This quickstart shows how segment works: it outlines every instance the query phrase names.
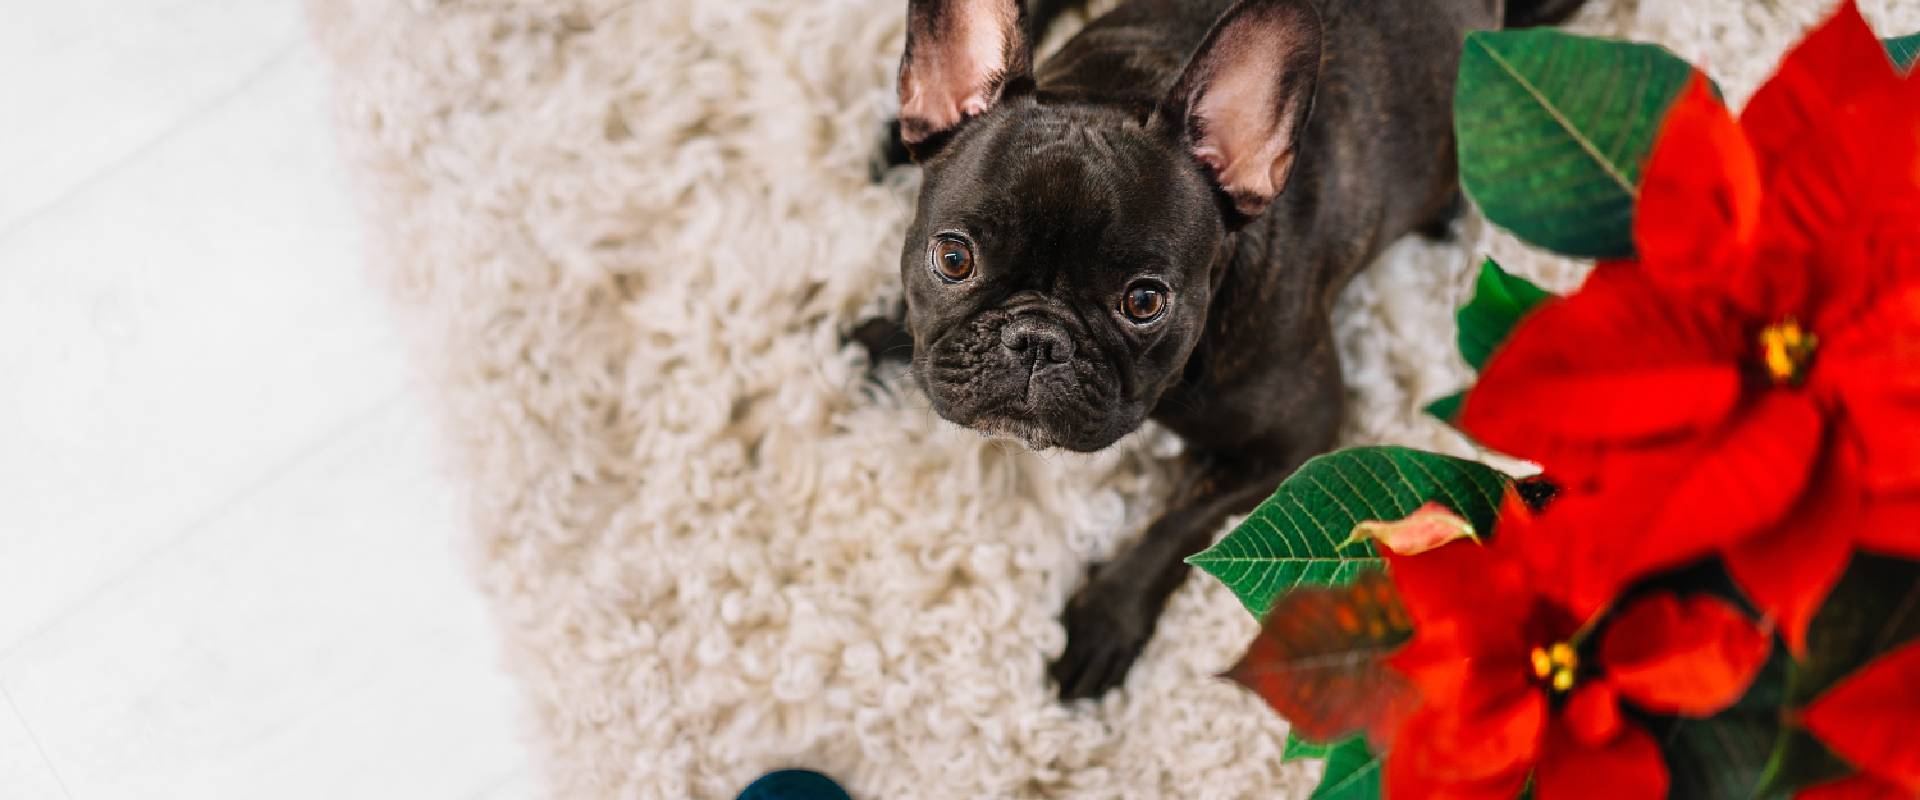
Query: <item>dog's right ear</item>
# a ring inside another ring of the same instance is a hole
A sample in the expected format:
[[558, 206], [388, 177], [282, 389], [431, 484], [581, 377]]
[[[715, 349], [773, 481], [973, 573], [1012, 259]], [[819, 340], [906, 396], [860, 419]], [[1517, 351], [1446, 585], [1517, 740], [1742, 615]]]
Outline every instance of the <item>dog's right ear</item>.
[[1240, 0], [1229, 8], [1201, 44], [1157, 114], [1174, 128], [1192, 153], [1207, 169], [1243, 221], [1260, 215], [1286, 186], [1311, 111], [1322, 57], [1322, 26], [1314, 4], [1308, 0]]
[[989, 111], [1011, 81], [1031, 77], [1031, 52], [1024, 33], [1024, 7], [1021, 0], [910, 0], [906, 46], [899, 73], [901, 140], [920, 158], [967, 120]]

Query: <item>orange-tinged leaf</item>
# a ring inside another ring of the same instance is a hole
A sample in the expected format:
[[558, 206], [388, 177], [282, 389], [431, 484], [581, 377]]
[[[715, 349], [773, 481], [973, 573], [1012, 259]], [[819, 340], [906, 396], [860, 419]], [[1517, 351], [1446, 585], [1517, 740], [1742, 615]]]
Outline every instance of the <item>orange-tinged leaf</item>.
[[1742, 696], [1767, 659], [1772, 637], [1758, 628], [1737, 607], [1710, 595], [1698, 595], [1684, 599], [1666, 591], [1645, 596], [1624, 609], [1608, 628], [1598, 653], [1608, 681], [1628, 700], [1646, 711], [1704, 718], [1725, 709]]
[[1295, 734], [1310, 741], [1336, 741], [1363, 732], [1382, 751], [1406, 716], [1418, 703], [1418, 694], [1409, 681], [1386, 665], [1385, 659], [1406, 644], [1413, 627], [1390, 581], [1383, 573], [1373, 571], [1346, 586], [1297, 589], [1279, 598], [1267, 616], [1265, 627], [1226, 676], [1254, 691], [1292, 724]]
[[1429, 502], [1399, 521], [1365, 521], [1355, 526], [1349, 538], [1342, 547], [1369, 541], [1374, 541], [1399, 555], [1417, 555], [1458, 539], [1479, 540], [1472, 523], [1438, 502]]
[[1871, 662], [1814, 701], [1802, 714], [1802, 724], [1837, 754], [1868, 773], [1913, 793], [1920, 793], [1920, 736], [1914, 735], [1915, 720], [1920, 720], [1920, 642], [1912, 642]]

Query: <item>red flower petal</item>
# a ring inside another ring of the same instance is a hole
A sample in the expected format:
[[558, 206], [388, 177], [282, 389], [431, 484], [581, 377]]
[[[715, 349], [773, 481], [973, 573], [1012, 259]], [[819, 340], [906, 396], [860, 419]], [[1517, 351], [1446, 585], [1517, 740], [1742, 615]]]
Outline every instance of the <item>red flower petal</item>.
[[1539, 694], [1540, 688], [1529, 680], [1527, 655], [1515, 647], [1513, 652], [1490, 654], [1478, 652], [1462, 645], [1460, 626], [1446, 625], [1417, 630], [1414, 640], [1387, 660], [1387, 665], [1414, 683], [1424, 707], [1447, 709], [1453, 714], [1469, 716], [1480, 715], [1482, 710], [1507, 707], [1519, 696]]
[[[1425, 707], [1411, 715], [1399, 732], [1387, 757], [1388, 787], [1400, 786], [1494, 783], [1515, 775], [1514, 791], [1538, 755], [1547, 713], [1546, 699], [1534, 691], [1514, 698], [1512, 702], [1486, 711], [1465, 715], [1453, 713], [1452, 709]], [[1421, 792], [1393, 790], [1388, 793], [1398, 797], [1425, 797]]]
[[1920, 738], [1913, 735], [1914, 720], [1920, 720], [1920, 644], [1909, 644], [1870, 663], [1815, 700], [1802, 714], [1802, 724], [1837, 754], [1867, 772], [1901, 786], [1908, 792], [1920, 793]]
[[1869, 551], [1920, 561], [1920, 494], [1896, 497], [1875, 497], [1870, 499], [1858, 532], [1859, 546]]
[[[1759, 238], [1764, 246], [1797, 254], [1804, 265], [1800, 269], [1818, 272], [1818, 283], [1832, 285], [1826, 293], [1852, 303], [1862, 298], [1851, 285], [1902, 271], [1900, 266], [1883, 263], [1863, 263], [1849, 257], [1850, 238], [1890, 231], [1912, 231], [1911, 221], [1920, 210], [1920, 138], [1911, 133], [1920, 122], [1920, 110], [1888, 88], [1834, 110], [1819, 129], [1804, 136], [1794, 150], [1784, 155], [1765, 181], [1767, 201]], [[1828, 308], [1815, 313], [1823, 321], [1829, 318]], [[1850, 310], [1844, 305], [1833, 310], [1843, 314]]]
[[1912, 136], [1920, 115], [1912, 80], [1903, 81], [1851, 1], [1787, 55], [1777, 75], [1752, 98], [1741, 122], [1760, 159], [1767, 200], [1762, 226], [1764, 247], [1788, 251], [1799, 261], [1818, 274], [1810, 287], [1817, 295], [1815, 308], [1801, 310], [1820, 328], [1829, 328], [1856, 312], [1859, 304], [1876, 293], [1875, 279], [1885, 273], [1902, 271], [1891, 258], [1861, 261], [1847, 257], [1845, 239], [1887, 228], [1909, 231], [1920, 208], [1920, 137]]
[[[1506, 694], [1534, 690], [1525, 676], [1527, 621], [1541, 600], [1528, 585], [1524, 566], [1509, 549], [1486, 546], [1474, 540], [1460, 540], [1417, 555], [1402, 555], [1390, 549], [1383, 552], [1401, 604], [1414, 622], [1414, 638], [1387, 661], [1418, 683], [1427, 705], [1461, 709], [1493, 704]], [[1526, 523], [1530, 514], [1517, 494], [1509, 492], [1503, 500], [1502, 525]]]
[[1824, 424], [1818, 409], [1804, 395], [1784, 390], [1764, 392], [1748, 410], [1697, 453], [1670, 487], [1643, 539], [1637, 563], [1644, 569], [1672, 566], [1717, 545], [1760, 531], [1786, 514], [1800, 497], [1819, 452]]
[[1476, 676], [1469, 649], [1461, 643], [1458, 625], [1430, 624], [1416, 629], [1414, 636], [1400, 651], [1387, 658], [1386, 664], [1409, 678], [1416, 686], [1425, 704], [1446, 707], [1460, 706]]
[[1418, 638], [1436, 642], [1444, 637], [1456, 640], [1464, 651], [1483, 657], [1496, 653], [1517, 653], [1524, 650], [1522, 624], [1536, 600], [1520, 564], [1502, 551], [1464, 539], [1415, 556], [1403, 556], [1387, 549], [1384, 554], [1403, 604], [1414, 622]]
[[1909, 245], [1881, 241], [1873, 252], [1859, 254], [1858, 260], [1883, 261], [1913, 267], [1913, 276], [1903, 276], [1900, 285], [1879, 290], [1869, 304], [1843, 319], [1833, 320], [1814, 330], [1823, 334], [1809, 378], [1810, 385], [1835, 385], [1845, 392], [1868, 390], [1890, 392], [1909, 399], [1920, 398], [1920, 235]]
[[1868, 775], [1858, 775], [1841, 780], [1815, 785], [1796, 794], [1796, 800], [1911, 800], [1913, 794], [1897, 786]]
[[[1833, 392], [1845, 410], [1847, 438], [1863, 451], [1865, 481], [1876, 492], [1899, 492], [1920, 489], [1920, 281], [1880, 298], [1864, 313], [1831, 336], [1832, 341], [1818, 351], [1809, 384]], [[1906, 254], [1920, 264], [1920, 246]]]
[[1709, 429], [1728, 415], [1740, 393], [1739, 362], [1748, 348], [1743, 324], [1698, 303], [1670, 300], [1631, 264], [1601, 264], [1577, 293], [1547, 303], [1520, 323], [1506, 344], [1493, 355], [1460, 412], [1463, 428], [1491, 447], [1565, 471], [1578, 467], [1552, 456], [1598, 444], [1632, 443]]
[[1880, 393], [1870, 395], [1862, 393], [1848, 399], [1847, 420], [1850, 437], [1858, 441], [1863, 452], [1862, 478], [1868, 490], [1874, 492], [1897, 493], [1920, 490], [1920, 398], [1902, 398]]
[[[1914, 175], [1905, 208], [1876, 210], [1873, 205], [1894, 199], [1895, 191], [1885, 188], [1885, 181], [1850, 180], [1847, 212], [1852, 218], [1844, 229], [1828, 232], [1814, 249], [1794, 255], [1811, 263], [1810, 276], [1816, 283], [1813, 302], [1801, 316], [1823, 340], [1813, 367], [1816, 373], [1840, 351], [1855, 357], [1905, 357], [1913, 365], [1916, 320], [1911, 311], [1915, 301], [1901, 296], [1920, 288], [1920, 228], [1913, 221], [1920, 218], [1920, 153], [1908, 169]], [[1869, 166], [1876, 172], [1898, 172], [1890, 159], [1881, 159]], [[1920, 109], [1916, 109], [1908, 129], [1920, 130]], [[1909, 376], [1908, 386], [1920, 385], [1920, 377]], [[1920, 136], [1915, 136], [1914, 145], [1920, 151]], [[1889, 125], [1884, 119], [1870, 124]]]
[[1562, 720], [1566, 730], [1577, 743], [1586, 746], [1603, 746], [1620, 734], [1623, 724], [1618, 695], [1608, 682], [1596, 680], [1580, 685], [1568, 699], [1562, 710]]
[[1621, 589], [1644, 576], [1720, 550], [1741, 539], [1772, 529], [1798, 502], [1819, 449], [1822, 420], [1812, 402], [1795, 392], [1767, 392], [1732, 424], [1703, 444], [1658, 448], [1597, 450], [1587, 465], [1600, 474], [1589, 480], [1569, 484], [1534, 524], [1516, 525], [1503, 517], [1493, 545], [1521, 548], [1539, 591], [1553, 598], [1579, 621], [1613, 601]]
[[1739, 609], [1711, 595], [1698, 595], [1683, 600], [1668, 592], [1647, 595], [1624, 610], [1610, 625], [1601, 644], [1600, 661], [1610, 683], [1640, 708], [1657, 713], [1706, 718], [1726, 708], [1743, 696], [1771, 650], [1771, 637], [1754, 626]]
[[1643, 519], [1638, 510], [1620, 506], [1613, 496], [1565, 489], [1542, 514], [1524, 524], [1516, 524], [1503, 516], [1497, 534], [1497, 543], [1522, 549], [1534, 583], [1566, 612], [1571, 627], [1576, 629], [1611, 602], [1632, 573], [1632, 533], [1644, 529]]
[[1406, 798], [1417, 800], [1513, 800], [1524, 788], [1529, 772], [1525, 767], [1479, 781], [1446, 782], [1419, 772], [1413, 761], [1396, 750], [1387, 755], [1384, 767], [1384, 797], [1399, 800]]
[[[1397, 800], [1401, 798], [1418, 798], [1422, 800], [1513, 800], [1524, 788], [1529, 773], [1522, 771], [1481, 782], [1441, 784], [1420, 780], [1405, 775], [1395, 776], [1390, 759], [1387, 768], [1385, 797]], [[1396, 784], [1396, 779], [1404, 782]]]
[[1763, 534], [1736, 543], [1724, 553], [1724, 561], [1733, 579], [1755, 604], [1775, 617], [1791, 651], [1797, 656], [1804, 654], [1806, 627], [1845, 569], [1857, 533], [1862, 529], [1862, 497], [1858, 487], [1858, 470], [1844, 448], [1837, 448], [1821, 478], [1789, 516]]
[[1644, 172], [1634, 225], [1636, 243], [1642, 268], [1663, 284], [1690, 290], [1706, 287], [1723, 289], [1732, 279], [1731, 271], [1745, 266], [1745, 253], [1761, 215], [1762, 198], [1758, 164], [1739, 125], [1716, 96], [1706, 78], [1696, 73], [1666, 116]]
[[1866, 92], [1897, 87], [1901, 80], [1885, 51], [1852, 0], [1846, 0], [1830, 19], [1812, 31], [1785, 56], [1776, 75], [1757, 91], [1744, 110], [1740, 121], [1762, 162], [1763, 172], [1771, 172], [1773, 165], [1797, 148], [1804, 137], [1828, 127], [1837, 107]]
[[1617, 738], [1602, 747], [1590, 747], [1582, 744], [1561, 725], [1551, 726], [1534, 779], [1535, 793], [1540, 800], [1630, 800], [1666, 798], [1669, 780], [1668, 771], [1657, 744], [1648, 734], [1636, 727], [1626, 725]]

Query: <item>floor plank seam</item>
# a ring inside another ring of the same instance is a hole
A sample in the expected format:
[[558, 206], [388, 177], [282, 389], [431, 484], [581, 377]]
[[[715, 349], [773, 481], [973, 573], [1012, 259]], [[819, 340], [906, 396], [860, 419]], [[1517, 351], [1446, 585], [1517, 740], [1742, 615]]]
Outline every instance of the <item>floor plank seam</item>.
[[395, 406], [407, 396], [406, 388], [402, 387], [312, 439], [289, 457], [265, 470], [260, 477], [219, 502], [151, 547], [123, 569], [103, 580], [85, 594], [48, 615], [45, 620], [0, 650], [0, 668], [33, 641], [56, 627], [108, 591], [124, 582], [162, 555], [207, 527], [238, 504], [261, 493], [324, 451], [347, 434], [365, 424], [379, 414]]
[[67, 800], [73, 800], [73, 796], [56, 766], [52, 762], [39, 738], [32, 728], [33, 727], [5, 687], [4, 683], [0, 683], [0, 699], [4, 699], [10, 711], [23, 730], [57, 786]]
[[12, 223], [0, 229], [0, 245], [4, 245], [11, 238], [45, 215], [61, 207], [144, 157], [191, 127], [195, 121], [231, 102], [288, 59], [298, 48], [301, 37], [297, 36], [290, 39], [271, 55], [249, 70], [238, 82], [202, 104], [186, 112], [155, 135], [99, 169], [89, 174], [52, 199], [22, 214]]

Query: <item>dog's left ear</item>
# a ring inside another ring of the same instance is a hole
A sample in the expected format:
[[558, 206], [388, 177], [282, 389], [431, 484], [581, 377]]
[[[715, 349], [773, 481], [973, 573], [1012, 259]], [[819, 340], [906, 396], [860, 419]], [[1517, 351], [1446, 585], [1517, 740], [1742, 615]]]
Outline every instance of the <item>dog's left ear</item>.
[[1024, 7], [1021, 0], [910, 0], [906, 46], [899, 72], [901, 140], [920, 157], [924, 145], [954, 131], [964, 122], [991, 109], [1010, 81], [1031, 76], [1031, 53], [1024, 31]]
[[1247, 220], [1262, 213], [1284, 188], [1294, 165], [1296, 150], [1311, 109], [1321, 57], [1321, 25], [1317, 12], [1307, 0], [1243, 0], [1230, 7], [1209, 33], [1158, 110], [1158, 116], [1173, 127], [1193, 156], [1207, 167], [1218, 188], [1231, 200], [1235, 210]]

